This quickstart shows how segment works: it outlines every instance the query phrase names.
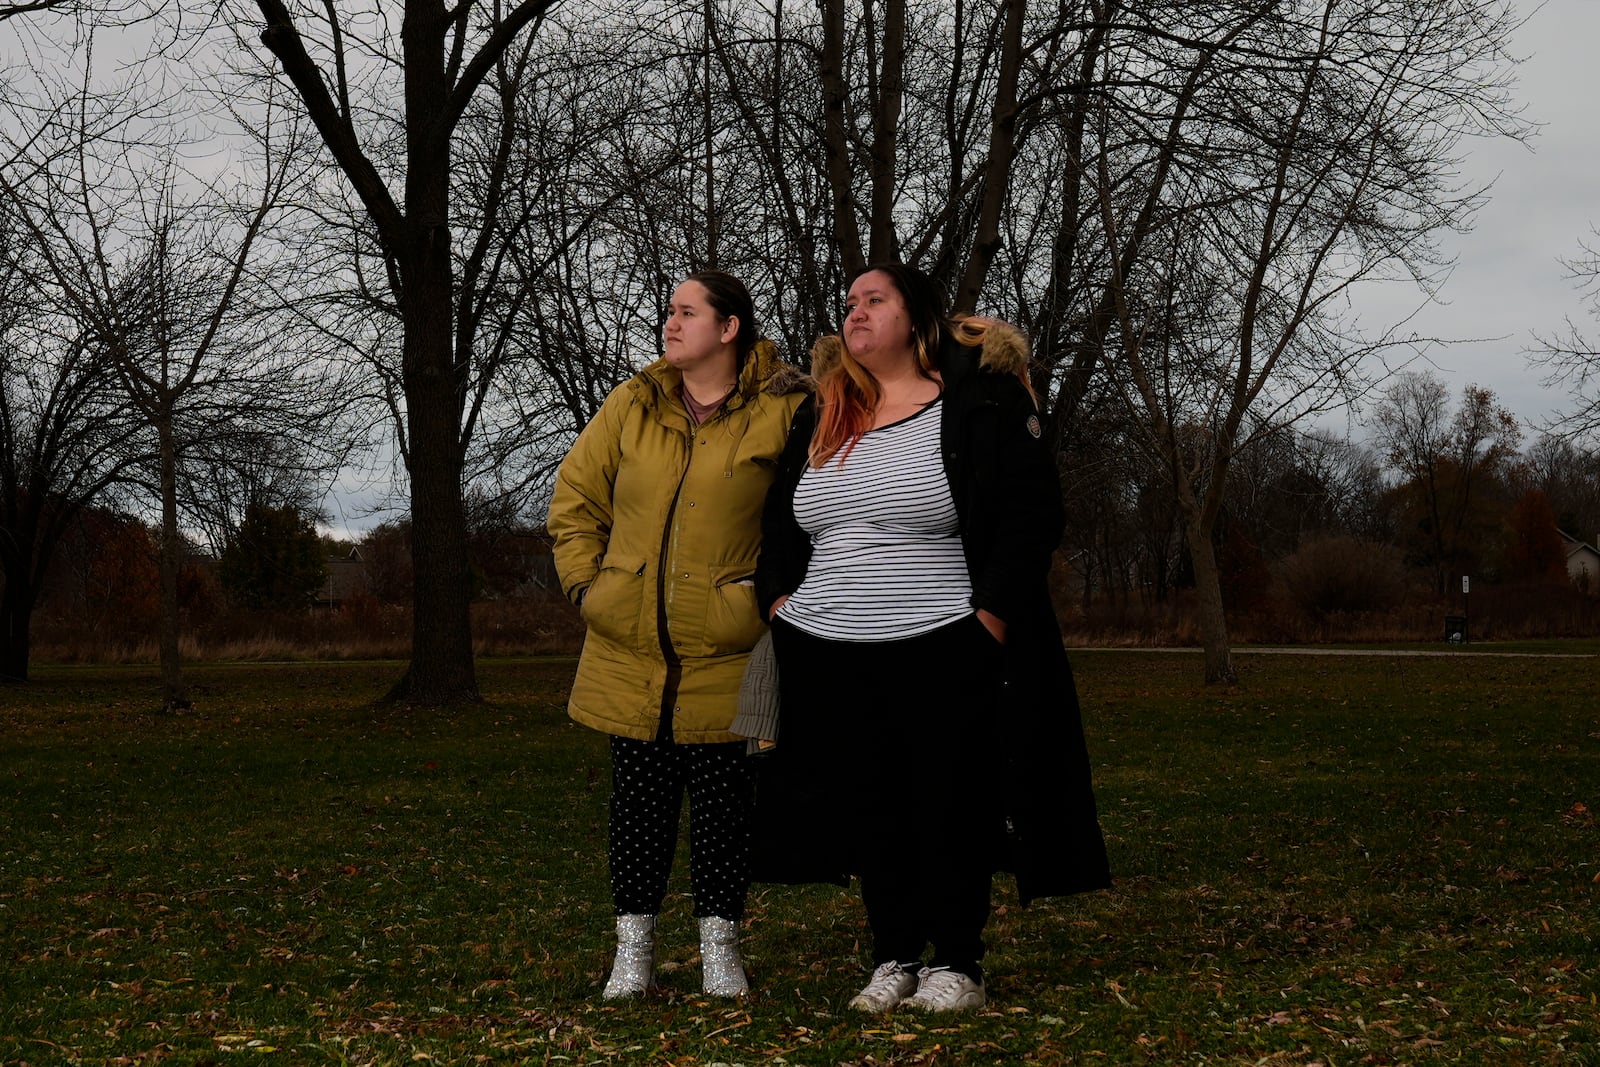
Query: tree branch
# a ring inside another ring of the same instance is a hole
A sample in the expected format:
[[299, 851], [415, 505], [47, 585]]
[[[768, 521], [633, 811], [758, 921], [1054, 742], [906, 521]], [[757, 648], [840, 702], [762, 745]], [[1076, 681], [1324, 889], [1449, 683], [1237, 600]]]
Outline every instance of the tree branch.
[[440, 113], [440, 128], [433, 134], [441, 140], [441, 149], [478, 88], [522, 30], [531, 23], [543, 16], [559, 0], [523, 0], [492, 32], [489, 38], [463, 69], [460, 78], [452, 87], [445, 106]]
[[282, 0], [255, 0], [267, 24], [261, 34], [262, 42], [279, 60], [306, 107], [310, 118], [357, 193], [377, 227], [380, 240], [391, 255], [404, 253], [403, 227], [404, 216], [376, 168], [363, 151], [348, 114], [343, 112], [331, 97], [316, 65], [307, 52], [300, 33]]
[[66, 6], [71, 0], [17, 0], [19, 1], [0, 5], [0, 23], [12, 17], [43, 10]]

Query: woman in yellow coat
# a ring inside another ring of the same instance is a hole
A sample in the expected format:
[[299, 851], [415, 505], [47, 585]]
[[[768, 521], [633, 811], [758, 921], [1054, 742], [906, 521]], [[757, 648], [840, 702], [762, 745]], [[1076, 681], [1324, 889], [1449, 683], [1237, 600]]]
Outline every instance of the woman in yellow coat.
[[729, 731], [748, 654], [766, 627], [757, 609], [753, 584], [763, 503], [795, 411], [805, 396], [805, 376], [778, 360], [774, 346], [758, 337], [751, 298], [742, 283], [722, 271], [694, 273], [674, 290], [663, 330], [663, 357], [611, 392], [559, 468], [548, 523], [563, 591], [580, 609], [588, 629], [568, 708], [573, 719], [611, 735], [612, 779], [608, 850], [619, 946], [603, 996], [608, 999], [639, 995], [654, 985], [654, 927], [672, 862], [682, 795], [690, 797], [691, 872], [706, 994], [734, 996], [748, 988], [736, 941], [749, 879], [749, 840], [753, 782], [740, 738]]

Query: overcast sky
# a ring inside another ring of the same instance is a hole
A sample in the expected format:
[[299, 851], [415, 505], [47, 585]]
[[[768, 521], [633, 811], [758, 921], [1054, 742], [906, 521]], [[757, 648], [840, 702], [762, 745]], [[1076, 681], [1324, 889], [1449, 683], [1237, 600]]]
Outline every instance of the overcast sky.
[[[1423, 305], [1407, 327], [1416, 336], [1454, 339], [1430, 349], [1427, 357], [1455, 394], [1469, 383], [1489, 388], [1523, 423], [1530, 443], [1539, 421], [1568, 405], [1565, 392], [1541, 387], [1541, 373], [1529, 367], [1524, 353], [1535, 345], [1534, 332], [1548, 336], [1561, 332], [1568, 316], [1594, 336], [1600, 331], [1560, 260], [1580, 253], [1579, 241], [1600, 225], [1600, 64], [1600, 0], [1549, 0], [1541, 6], [1530, 0], [1523, 9], [1532, 13], [1514, 41], [1514, 53], [1523, 58], [1516, 93], [1527, 119], [1540, 127], [1526, 145], [1503, 139], [1466, 143], [1463, 178], [1473, 185], [1494, 184], [1470, 234], [1447, 237], [1443, 247], [1458, 263], [1440, 293], [1441, 302]], [[1422, 306], [1424, 298], [1407, 285], [1362, 294], [1355, 306], [1370, 333], [1377, 333]], [[334, 530], [366, 528], [378, 519], [360, 514], [356, 501], [370, 501], [378, 494], [371, 475], [347, 478], [343, 502], [336, 493], [329, 501]], [[1365, 426], [1349, 420], [1348, 432], [1364, 438]]]
[[[1600, 219], [1600, 113], [1595, 90], [1600, 78], [1600, 0], [1549, 0], [1535, 11], [1515, 39], [1515, 53], [1526, 60], [1519, 69], [1517, 96], [1526, 106], [1524, 117], [1541, 126], [1527, 146], [1503, 139], [1469, 143], [1463, 177], [1478, 184], [1494, 181], [1489, 203], [1479, 212], [1472, 232], [1444, 243], [1458, 263], [1441, 292], [1443, 303], [1425, 306], [1408, 328], [1419, 336], [1492, 339], [1452, 343], [1431, 350], [1430, 358], [1454, 391], [1474, 383], [1491, 389], [1527, 426], [1567, 405], [1566, 393], [1540, 387], [1541, 374], [1529, 368], [1524, 352], [1535, 345], [1534, 332], [1547, 336], [1560, 333], [1568, 316], [1594, 336], [1600, 331], [1559, 259], [1580, 254], [1579, 242]], [[1371, 325], [1395, 321], [1418, 301], [1414, 294], [1368, 294], [1358, 306]]]
[[[1580, 254], [1579, 242], [1600, 226], [1600, 74], [1600, 0], [1525, 0], [1528, 21], [1515, 38], [1513, 52], [1523, 58], [1515, 94], [1538, 131], [1526, 145], [1502, 139], [1466, 143], [1462, 178], [1471, 185], [1494, 184], [1470, 234], [1446, 237], [1444, 249], [1458, 261], [1437, 302], [1420, 308], [1406, 330], [1419, 336], [1454, 339], [1429, 349], [1428, 359], [1456, 394], [1467, 383], [1488, 387], [1522, 421], [1531, 441], [1539, 422], [1570, 403], [1564, 390], [1545, 389], [1525, 358], [1537, 332], [1549, 336], [1562, 332], [1569, 317], [1595, 338], [1600, 329], [1559, 259]], [[340, 492], [328, 498], [334, 529], [360, 530], [379, 518], [361, 514], [363, 504], [382, 497], [388, 470], [348, 474]], [[1424, 298], [1409, 286], [1393, 285], [1358, 294], [1355, 307], [1369, 336], [1406, 317]], [[1335, 416], [1330, 427], [1366, 436], [1361, 423]]]

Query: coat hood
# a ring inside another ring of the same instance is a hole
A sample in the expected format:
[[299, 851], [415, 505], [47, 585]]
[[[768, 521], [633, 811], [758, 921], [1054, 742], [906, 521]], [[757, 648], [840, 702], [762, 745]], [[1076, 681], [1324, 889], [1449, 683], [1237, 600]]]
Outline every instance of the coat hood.
[[[1030, 357], [1030, 347], [1026, 336], [1013, 325], [1002, 320], [973, 316], [956, 322], [969, 321], [987, 328], [982, 340], [979, 364], [981, 369], [1015, 376], [1027, 382]], [[845, 344], [839, 335], [828, 335], [818, 339], [811, 349], [812, 376], [819, 379], [827, 374], [839, 361]], [[955, 344], [965, 343], [956, 337]]]
[[[782, 360], [777, 348], [769, 339], [760, 338], [745, 359], [740, 374], [735, 399], [729, 403], [731, 407], [741, 406], [762, 393], [779, 396], [812, 390], [812, 379], [800, 369]], [[681, 372], [664, 358], [652, 363], [637, 373], [633, 381], [637, 385], [650, 385], [659, 395], [671, 395], [682, 384]]]

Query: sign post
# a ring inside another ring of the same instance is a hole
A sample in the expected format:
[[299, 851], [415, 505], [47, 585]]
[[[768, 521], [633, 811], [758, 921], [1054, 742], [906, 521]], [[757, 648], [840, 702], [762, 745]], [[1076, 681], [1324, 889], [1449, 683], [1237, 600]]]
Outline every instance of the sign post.
[[1463, 643], [1470, 643], [1470, 610], [1469, 606], [1470, 578], [1464, 574], [1461, 579], [1461, 584], [1463, 596]]

